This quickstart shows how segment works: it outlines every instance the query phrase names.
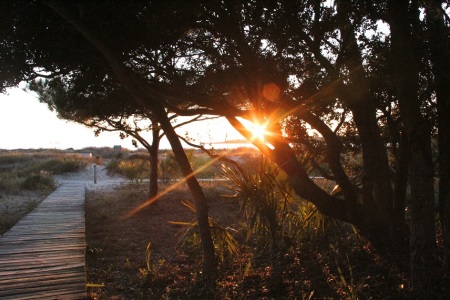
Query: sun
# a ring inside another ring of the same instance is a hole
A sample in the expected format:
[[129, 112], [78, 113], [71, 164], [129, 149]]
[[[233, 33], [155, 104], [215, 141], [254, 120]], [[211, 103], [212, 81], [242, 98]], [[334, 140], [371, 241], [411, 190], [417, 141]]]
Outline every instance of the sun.
[[265, 135], [267, 134], [266, 128], [266, 124], [259, 124], [255, 123], [253, 124], [252, 133], [252, 137], [253, 139], [257, 139], [262, 141], [265, 139]]

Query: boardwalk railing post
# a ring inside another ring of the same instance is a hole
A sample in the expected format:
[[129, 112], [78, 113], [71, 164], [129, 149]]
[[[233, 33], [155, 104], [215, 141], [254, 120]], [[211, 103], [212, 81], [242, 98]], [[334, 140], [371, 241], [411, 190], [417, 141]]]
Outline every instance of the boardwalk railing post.
[[97, 165], [95, 164], [93, 165], [94, 169], [94, 184], [98, 183], [97, 182]]

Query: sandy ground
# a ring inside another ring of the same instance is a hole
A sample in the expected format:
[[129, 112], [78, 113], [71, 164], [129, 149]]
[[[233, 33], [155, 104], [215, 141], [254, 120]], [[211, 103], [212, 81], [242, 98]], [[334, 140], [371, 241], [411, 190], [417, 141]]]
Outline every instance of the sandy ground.
[[44, 199], [46, 198], [46, 195], [39, 193], [27, 191], [24, 191], [19, 194], [0, 194], [0, 217], [4, 218], [11, 217], [21, 212], [30, 210], [33, 208]]
[[105, 166], [97, 166], [91, 165], [81, 172], [54, 176], [59, 184], [63, 184], [66, 182], [76, 182], [85, 183], [87, 190], [111, 189], [115, 186], [119, 185], [126, 182], [126, 179], [119, 176], [111, 176], [107, 175], [106, 168]]

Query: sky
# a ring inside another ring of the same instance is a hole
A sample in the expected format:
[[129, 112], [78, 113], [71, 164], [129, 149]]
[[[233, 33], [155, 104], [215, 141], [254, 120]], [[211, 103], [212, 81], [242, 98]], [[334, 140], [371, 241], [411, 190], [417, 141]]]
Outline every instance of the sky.
[[[129, 149], [135, 149], [130, 139], [122, 140], [117, 132], [105, 132], [96, 137], [93, 129], [88, 128], [83, 125], [58, 119], [56, 112], [51, 112], [45, 104], [39, 102], [36, 96], [23, 91], [22, 87], [9, 89], [6, 94], [0, 94], [0, 149], [37, 149], [41, 148], [58, 149], [65, 149], [69, 148], [80, 149], [87, 147], [112, 147], [117, 144]], [[240, 135], [231, 127], [225, 119], [197, 122], [177, 129], [178, 134], [185, 136], [186, 132], [197, 141], [214, 144], [230, 140], [243, 139]], [[161, 142], [161, 149], [169, 149], [170, 145], [165, 138]], [[213, 146], [217, 148], [225, 148], [233, 145], [222, 144]]]

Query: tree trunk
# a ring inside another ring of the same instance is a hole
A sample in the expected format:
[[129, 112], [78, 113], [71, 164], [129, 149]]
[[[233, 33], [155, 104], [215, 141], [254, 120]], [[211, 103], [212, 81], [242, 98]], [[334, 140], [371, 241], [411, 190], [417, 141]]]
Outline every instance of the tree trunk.
[[433, 168], [431, 153], [431, 128], [423, 118], [420, 111], [420, 103], [418, 95], [419, 85], [418, 68], [416, 64], [420, 58], [414, 51], [418, 45], [415, 39], [415, 33], [411, 32], [412, 25], [411, 21], [416, 16], [415, 11], [411, 15], [408, 0], [389, 0], [389, 21], [391, 32], [392, 48], [392, 59], [396, 89], [401, 114], [405, 127], [410, 148], [409, 182], [411, 187], [411, 220], [410, 253], [411, 279], [412, 288], [424, 296], [430, 289], [436, 274], [436, 266], [434, 258], [435, 246], [434, 207]]
[[160, 131], [158, 124], [156, 120], [152, 120], [152, 138], [153, 136], [152, 144], [150, 150], [150, 167], [149, 194], [149, 198], [157, 197], [158, 191], [158, 155], [160, 139], [159, 135]]
[[395, 224], [391, 231], [393, 235], [395, 246], [402, 246], [409, 234], [409, 230], [405, 222], [406, 196], [407, 192], [408, 178], [409, 152], [409, 144], [405, 133], [401, 133], [399, 140], [398, 151], [396, 157], [397, 164], [393, 195], [393, 213], [392, 220]]
[[[336, 1], [337, 19], [342, 41], [340, 51], [336, 63], [336, 68], [345, 68], [349, 70], [347, 83], [339, 82], [336, 94], [339, 98], [352, 112], [354, 121], [358, 130], [363, 156], [363, 174], [362, 178], [363, 210], [367, 211], [366, 217], [370, 216], [370, 220], [364, 223], [365, 230], [372, 231], [371, 236], [386, 245], [390, 244], [392, 237], [389, 229], [393, 227], [392, 216], [393, 193], [390, 173], [385, 145], [381, 137], [376, 118], [376, 109], [363, 64], [362, 55], [357, 43], [355, 29], [350, 16], [354, 9], [349, 1]], [[354, 210], [349, 204], [347, 209]]]
[[444, 258], [443, 269], [446, 274], [450, 274], [450, 220], [446, 211], [450, 212], [450, 190], [450, 122], [449, 118], [450, 114], [450, 78], [448, 74], [450, 67], [450, 59], [448, 55], [450, 52], [448, 35], [450, 31], [445, 25], [441, 3], [430, 1], [425, 3], [426, 11], [426, 19], [428, 27], [428, 32], [430, 52], [430, 58], [432, 65], [432, 69], [435, 81], [435, 85], [437, 104], [438, 119], [439, 167], [439, 211], [441, 227], [444, 243]]
[[409, 134], [410, 146], [410, 168], [409, 177], [411, 189], [411, 235], [410, 240], [411, 270], [412, 284], [414, 288], [424, 289], [424, 293], [430, 289], [436, 274], [436, 263], [434, 259], [435, 249], [434, 201], [433, 170], [431, 156], [431, 149], [430, 128], [424, 123], [422, 124], [417, 124], [418, 128]]
[[208, 287], [213, 288], [216, 275], [216, 262], [214, 246], [210, 230], [208, 216], [208, 208], [207, 201], [202, 189], [195, 176], [185, 152], [177, 135], [165, 112], [158, 114], [158, 120], [170, 143], [179, 166], [183, 175], [194, 198], [196, 210], [198, 226], [200, 234], [204, 258], [204, 267], [205, 275], [208, 281]]

